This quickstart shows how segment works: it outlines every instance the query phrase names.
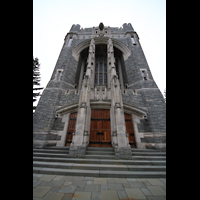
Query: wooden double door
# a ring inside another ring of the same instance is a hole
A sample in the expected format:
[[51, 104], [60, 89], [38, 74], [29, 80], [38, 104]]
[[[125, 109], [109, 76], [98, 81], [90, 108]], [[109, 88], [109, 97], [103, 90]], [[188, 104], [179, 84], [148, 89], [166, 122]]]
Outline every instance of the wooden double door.
[[[110, 110], [101, 109], [97, 109], [95, 110], [91, 110], [91, 118], [90, 131], [89, 146], [94, 147], [111, 147], [111, 137], [110, 118]], [[65, 145], [69, 147], [71, 143], [73, 138], [73, 134], [75, 130], [76, 121], [77, 115], [77, 113], [71, 113], [68, 127], [66, 141]]]
[[[94, 109], [92, 110], [91, 111], [91, 118], [90, 129], [89, 146], [94, 147], [111, 147], [111, 137], [110, 116], [110, 110], [106, 109]], [[134, 133], [132, 121], [132, 118], [130, 114], [124, 113], [125, 118], [126, 128], [128, 136], [129, 142], [132, 148], [136, 148], [135, 136]], [[70, 146], [71, 142], [72, 142], [73, 134], [75, 130], [76, 121], [77, 115], [77, 113], [71, 113], [67, 132], [66, 142], [65, 146]]]
[[111, 147], [111, 137], [110, 118], [110, 110], [104, 109], [93, 109], [95, 110], [91, 110], [91, 118], [90, 131], [89, 146], [92, 147]]

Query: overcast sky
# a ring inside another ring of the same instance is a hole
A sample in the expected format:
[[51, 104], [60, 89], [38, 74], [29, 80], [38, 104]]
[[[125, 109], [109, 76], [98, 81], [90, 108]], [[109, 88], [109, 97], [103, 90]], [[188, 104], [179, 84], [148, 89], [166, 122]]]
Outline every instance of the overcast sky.
[[[166, 0], [89, 0], [33, 0], [33, 56], [39, 58], [41, 77], [41, 87], [45, 87], [50, 79], [60, 53], [64, 40], [65, 35], [68, 33], [73, 24], [79, 24], [83, 28], [98, 26], [100, 22], [103, 22], [104, 26], [117, 27], [121, 27], [125, 23], [131, 23], [138, 35], [146, 58], [154, 79], [162, 93], [166, 87]], [[33, 104], [37, 105], [38, 101]]]

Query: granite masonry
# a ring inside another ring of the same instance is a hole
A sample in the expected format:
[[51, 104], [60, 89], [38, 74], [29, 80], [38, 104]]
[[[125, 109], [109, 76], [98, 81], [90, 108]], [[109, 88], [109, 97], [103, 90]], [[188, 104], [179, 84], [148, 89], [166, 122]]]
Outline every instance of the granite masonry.
[[[72, 157], [84, 157], [87, 147], [92, 144], [91, 128], [91, 114], [92, 110], [103, 109], [110, 109], [110, 119], [102, 119], [110, 122], [110, 128], [109, 137], [100, 140], [96, 144], [101, 144], [110, 138], [110, 142], [106, 143], [114, 148], [115, 154], [119, 159], [131, 159], [131, 147], [143, 149], [156, 149], [162, 151], [166, 151], [166, 105], [164, 99], [153, 78], [140, 43], [138, 35], [130, 23], [124, 23], [122, 27], [109, 27], [100, 22], [99, 26], [95, 26], [90, 28], [82, 28], [79, 24], [73, 25], [65, 37], [63, 46], [49, 82], [44, 90], [36, 108], [33, 119], [33, 148], [42, 148], [46, 146], [61, 146], [70, 145], [70, 150], [69, 155]], [[130, 137], [124, 113], [129, 114], [131, 117], [134, 139], [134, 146], [130, 146]], [[69, 131], [73, 120], [76, 120], [74, 124], [74, 131]], [[101, 118], [97, 123], [104, 126]], [[76, 119], [72, 118], [72, 113], [76, 113]], [[97, 132], [101, 136], [105, 132]], [[69, 142], [72, 135], [71, 142]]]

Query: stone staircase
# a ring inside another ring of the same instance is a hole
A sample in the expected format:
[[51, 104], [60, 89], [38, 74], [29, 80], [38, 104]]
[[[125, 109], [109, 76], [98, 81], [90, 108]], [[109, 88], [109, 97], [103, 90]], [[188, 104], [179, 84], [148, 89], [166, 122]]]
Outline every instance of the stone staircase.
[[43, 149], [33, 149], [33, 173], [48, 174], [65, 175], [78, 176], [101, 177], [134, 178], [166, 178], [166, 153], [148, 149], [140, 149], [132, 148], [132, 154], [133, 160], [120, 160], [115, 157], [113, 147], [107, 147], [104, 148], [100, 147], [88, 147], [86, 153], [85, 158], [69, 158], [69, 147], [47, 147]]

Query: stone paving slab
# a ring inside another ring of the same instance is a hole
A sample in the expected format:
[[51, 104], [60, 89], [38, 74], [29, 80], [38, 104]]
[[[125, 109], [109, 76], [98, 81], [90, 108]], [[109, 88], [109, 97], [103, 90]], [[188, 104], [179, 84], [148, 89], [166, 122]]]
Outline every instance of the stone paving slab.
[[104, 178], [100, 178], [80, 176], [49, 175], [43, 174], [33, 174], [33, 200], [52, 200], [50, 199], [58, 200], [106, 200], [117, 200], [132, 199], [137, 200], [141, 199], [154, 200], [166, 200], [166, 178]]
[[94, 184], [106, 185], [107, 183], [107, 179], [105, 178], [94, 178]]
[[163, 188], [162, 188], [159, 186], [147, 186], [147, 187], [151, 192], [154, 196], [159, 196], [167, 194], [166, 193]]
[[55, 175], [45, 175], [38, 180], [40, 181], [45, 181], [49, 182], [50, 181], [54, 178], [55, 178]]
[[113, 183], [109, 184], [108, 185], [109, 190], [124, 190], [123, 186], [121, 185], [123, 184], [111, 184]]
[[125, 190], [129, 199], [147, 199], [143, 193], [139, 188], [125, 188]]
[[37, 186], [33, 191], [33, 197], [42, 197], [52, 188], [49, 186]]
[[58, 200], [61, 200], [64, 195], [65, 194], [59, 193], [50, 193], [50, 192], [42, 199], [45, 200], [56, 200], [54, 199]]
[[116, 191], [114, 190], [102, 190], [101, 193], [101, 199], [104, 200], [119, 200], [119, 198]]
[[88, 200], [86, 199], [90, 200], [91, 196], [91, 192], [75, 192], [73, 196], [72, 195], [72, 200], [78, 200], [83, 199]]

